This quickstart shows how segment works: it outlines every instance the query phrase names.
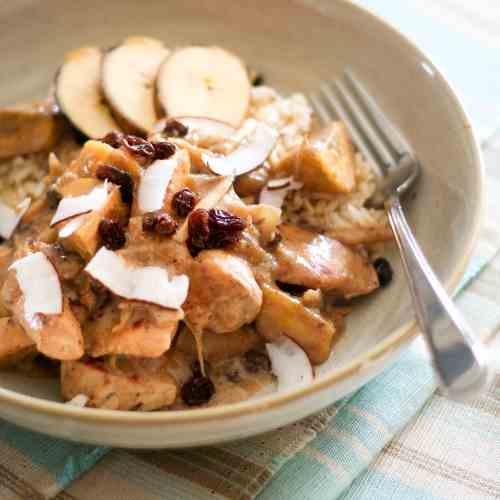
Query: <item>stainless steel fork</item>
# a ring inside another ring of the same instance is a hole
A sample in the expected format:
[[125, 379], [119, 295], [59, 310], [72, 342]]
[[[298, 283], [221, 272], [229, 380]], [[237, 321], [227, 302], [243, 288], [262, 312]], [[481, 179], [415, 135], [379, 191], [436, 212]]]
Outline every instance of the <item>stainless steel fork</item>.
[[405, 217], [400, 200], [414, 184], [421, 173], [421, 167], [415, 154], [407, 142], [382, 111], [380, 107], [361, 82], [351, 72], [347, 71], [339, 79], [321, 85], [319, 91], [310, 95], [310, 100], [320, 120], [326, 123], [336, 118], [342, 120], [346, 125], [354, 142], [366, 159], [377, 168], [381, 177], [378, 200], [384, 199], [390, 223], [399, 249], [412, 298], [418, 326], [425, 336], [432, 356], [433, 362], [442, 390], [453, 398], [465, 398], [478, 393], [487, 384], [489, 374], [486, 349], [470, 328], [446, 292], [433, 271], [414, 237]]

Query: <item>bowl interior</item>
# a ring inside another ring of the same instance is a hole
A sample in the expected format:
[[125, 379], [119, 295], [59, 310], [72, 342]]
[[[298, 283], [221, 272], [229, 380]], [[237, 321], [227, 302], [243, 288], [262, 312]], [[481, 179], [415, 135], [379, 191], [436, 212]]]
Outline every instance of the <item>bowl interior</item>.
[[[154, 0], [148, 2], [88, 0], [70, 5], [62, 0], [47, 2], [5, 2], [1, 5], [2, 27], [0, 34], [0, 52], [9, 56], [3, 59], [0, 83], [0, 105], [45, 96], [65, 52], [81, 45], [111, 46], [128, 35], [147, 35], [161, 38], [171, 47], [186, 44], [217, 44], [235, 51], [253, 68], [262, 73], [268, 83], [286, 93], [296, 91], [309, 92], [317, 88], [321, 81], [334, 77], [347, 67], [354, 69], [406, 136], [417, 152], [424, 170], [415, 199], [407, 201], [406, 207], [414, 231], [433, 267], [445, 283], [462, 267], [476, 232], [482, 187], [479, 161], [469, 125], [447, 85], [428, 60], [385, 24], [347, 2], [330, 0], [295, 2], [276, 0], [266, 2], [265, 8], [257, 8], [255, 3], [236, 0], [173, 2]], [[409, 296], [397, 254], [392, 248], [387, 253], [395, 269], [395, 280], [391, 286], [361, 303], [349, 320], [347, 332], [336, 345], [332, 370], [351, 362], [355, 356], [364, 356], [412, 318]], [[0, 385], [23, 393], [58, 400], [57, 384], [23, 379], [20, 375], [0, 374]]]

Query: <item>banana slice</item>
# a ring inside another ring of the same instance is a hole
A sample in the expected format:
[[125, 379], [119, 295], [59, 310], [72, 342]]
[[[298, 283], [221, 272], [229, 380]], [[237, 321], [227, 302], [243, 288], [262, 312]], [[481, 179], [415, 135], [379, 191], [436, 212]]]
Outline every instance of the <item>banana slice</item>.
[[161, 63], [170, 52], [161, 41], [152, 38], [140, 37], [129, 37], [123, 43], [105, 54], [102, 63], [102, 87], [104, 95], [112, 111], [114, 117], [124, 130], [130, 133], [145, 135], [152, 131], [154, 125], [158, 118], [155, 109], [155, 80]]
[[97, 139], [105, 136], [108, 132], [121, 129], [113, 118], [109, 109], [103, 100], [100, 88], [100, 71], [103, 54], [98, 47], [82, 47], [67, 54], [56, 78], [55, 95], [58, 104], [63, 112], [76, 128], [89, 138]]
[[247, 71], [241, 60], [234, 55], [218, 47], [199, 47], [193, 46], [174, 51], [160, 67], [157, 80], [157, 89], [159, 102], [169, 116], [195, 116], [208, 118], [225, 122], [235, 127], [240, 125], [248, 110], [251, 86]]

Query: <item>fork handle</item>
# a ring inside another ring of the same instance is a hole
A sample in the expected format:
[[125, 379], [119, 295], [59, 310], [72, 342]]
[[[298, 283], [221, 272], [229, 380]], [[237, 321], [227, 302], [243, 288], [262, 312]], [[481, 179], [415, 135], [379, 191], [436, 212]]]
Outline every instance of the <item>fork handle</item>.
[[415, 239], [405, 217], [399, 197], [395, 195], [389, 202], [389, 220], [399, 249], [413, 302], [418, 326], [423, 333], [431, 352], [432, 359], [442, 390], [451, 397], [459, 399], [468, 397], [478, 393], [488, 382], [489, 374], [486, 349], [467, 324], [465, 320], [446, 292], [436, 276]]

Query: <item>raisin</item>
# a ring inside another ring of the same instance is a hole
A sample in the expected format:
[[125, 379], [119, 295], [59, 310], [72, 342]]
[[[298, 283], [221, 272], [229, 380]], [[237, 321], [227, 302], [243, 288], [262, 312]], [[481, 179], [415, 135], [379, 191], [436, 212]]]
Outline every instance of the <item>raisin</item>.
[[156, 214], [155, 212], [151, 212], [143, 215], [142, 227], [144, 232], [152, 232], [155, 230], [156, 222]]
[[240, 239], [242, 231], [245, 229], [246, 225], [245, 221], [239, 217], [221, 209], [211, 209], [209, 212], [209, 230], [210, 234], [209, 243], [209, 248], [222, 248], [234, 244]]
[[106, 136], [100, 140], [103, 142], [116, 149], [122, 146], [124, 136], [123, 134], [119, 132], [114, 131], [109, 133]]
[[252, 82], [252, 85], [255, 86], [262, 86], [264, 83], [264, 78], [262, 74], [257, 74], [254, 78]]
[[144, 214], [142, 227], [144, 232], [155, 232], [160, 235], [167, 236], [172, 235], [177, 230], [178, 224], [170, 215], [165, 212], [161, 211], [157, 211]]
[[291, 284], [278, 281], [276, 283], [279, 288], [283, 291], [293, 296], [301, 297], [305, 292], [308, 288], [302, 285], [292, 284]]
[[239, 217], [221, 209], [212, 209], [208, 211], [204, 209], [197, 209], [190, 214], [188, 225], [188, 236], [187, 245], [190, 252], [193, 257], [197, 255], [202, 249], [217, 248], [222, 248], [234, 244], [240, 239], [242, 231], [245, 229], [246, 225], [245, 221]]
[[152, 143], [148, 141], [137, 136], [131, 135], [127, 135], [123, 137], [122, 143], [128, 152], [134, 156], [138, 159], [144, 164], [151, 162], [155, 158], [155, 154], [156, 150]]
[[47, 198], [47, 203], [50, 209], [56, 209], [58, 206], [62, 198], [62, 196], [56, 189], [52, 188], [48, 190], [46, 194]]
[[176, 149], [175, 145], [167, 141], [157, 142], [152, 144], [155, 150], [155, 159], [161, 159], [161, 160], [170, 158], [175, 153]]
[[390, 263], [384, 258], [381, 257], [376, 259], [373, 263], [373, 265], [377, 273], [379, 281], [381, 287], [385, 287], [392, 281], [393, 275], [393, 271]]
[[117, 250], [121, 248], [125, 245], [126, 241], [125, 233], [123, 227], [118, 221], [110, 219], [103, 219], [99, 225], [99, 234], [101, 238], [103, 244], [107, 249], [112, 250]]
[[107, 180], [119, 186], [122, 200], [125, 204], [132, 204], [134, 185], [131, 175], [126, 172], [114, 166], [106, 164], [100, 164], [96, 170], [96, 177], [101, 180]]
[[158, 234], [166, 236], [174, 234], [177, 229], [178, 223], [168, 214], [164, 212], [157, 214], [156, 219], [155, 230]]
[[189, 128], [179, 121], [174, 119], [168, 119], [163, 131], [165, 135], [173, 137], [184, 137], [188, 134]]
[[252, 349], [252, 350], [246, 352], [244, 356], [244, 365], [248, 372], [252, 373], [256, 373], [260, 371], [270, 371], [271, 367], [270, 361], [267, 355], [260, 351]]
[[192, 212], [189, 218], [188, 225], [188, 237], [187, 244], [190, 252], [193, 257], [203, 249], [208, 248], [208, 244], [210, 235], [209, 224], [209, 212], [204, 209], [197, 209]]
[[215, 392], [215, 387], [210, 378], [202, 376], [194, 376], [184, 384], [181, 389], [181, 396], [183, 401], [189, 406], [197, 406], [208, 402]]
[[192, 190], [188, 188], [184, 188], [175, 194], [172, 200], [172, 207], [180, 217], [185, 217], [191, 212], [198, 201], [198, 197]]

